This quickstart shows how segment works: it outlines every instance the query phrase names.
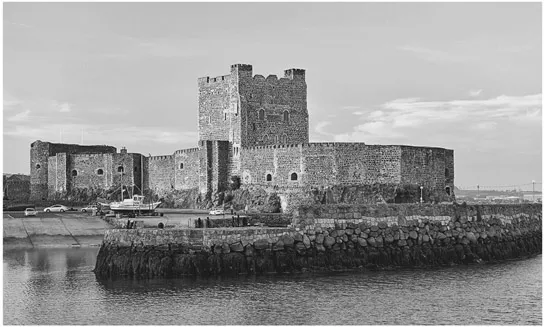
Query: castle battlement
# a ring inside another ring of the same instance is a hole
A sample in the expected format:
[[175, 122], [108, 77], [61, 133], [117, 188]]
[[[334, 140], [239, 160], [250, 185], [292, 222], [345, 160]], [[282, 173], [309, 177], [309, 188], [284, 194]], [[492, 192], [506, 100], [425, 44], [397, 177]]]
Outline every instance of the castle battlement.
[[173, 155], [162, 155], [158, 156], [152, 156], [148, 158], [153, 161], [164, 160], [168, 160], [173, 159]]
[[190, 153], [199, 151], [199, 148], [188, 148], [190, 149], [186, 149], [176, 150], [174, 154], [177, 154]]

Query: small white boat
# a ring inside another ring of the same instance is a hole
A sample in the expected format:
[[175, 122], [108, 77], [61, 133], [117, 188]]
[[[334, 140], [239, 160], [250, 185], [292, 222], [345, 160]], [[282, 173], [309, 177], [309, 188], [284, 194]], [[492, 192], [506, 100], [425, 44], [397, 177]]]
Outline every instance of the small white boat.
[[155, 210], [161, 203], [160, 201], [151, 203], [144, 203], [144, 196], [140, 195], [135, 195], [130, 199], [125, 199], [121, 202], [113, 202], [109, 204], [111, 210], [115, 212], [116, 211], [139, 211], [143, 212]]

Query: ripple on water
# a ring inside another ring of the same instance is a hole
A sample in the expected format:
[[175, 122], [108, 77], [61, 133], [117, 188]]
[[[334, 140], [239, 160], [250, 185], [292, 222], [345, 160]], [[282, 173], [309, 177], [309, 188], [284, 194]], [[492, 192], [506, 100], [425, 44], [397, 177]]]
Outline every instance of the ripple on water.
[[309, 325], [352, 324], [364, 325], [385, 324], [415, 324], [426, 325], [449, 324], [513, 324], [542, 325], [541, 256], [525, 260], [489, 265], [462, 266], [422, 270], [418, 269], [391, 271], [340, 273], [285, 276], [174, 279], [97, 281], [92, 272], [97, 249], [79, 249], [32, 250], [4, 252], [4, 324], [74, 325], [78, 324], [109, 325], [178, 325], [183, 324], [292, 325], [305, 324]]

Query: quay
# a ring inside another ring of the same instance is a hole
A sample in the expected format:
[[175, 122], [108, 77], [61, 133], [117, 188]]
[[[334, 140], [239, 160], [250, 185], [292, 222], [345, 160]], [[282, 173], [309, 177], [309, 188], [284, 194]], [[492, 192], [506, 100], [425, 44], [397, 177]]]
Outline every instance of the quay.
[[105, 232], [104, 241], [99, 251], [94, 272], [98, 278], [104, 279], [125, 276], [141, 278], [248, 274], [293, 273], [309, 271], [360, 269], [385, 269], [401, 267], [424, 267], [461, 264], [483, 263], [520, 258], [540, 254], [542, 245], [542, 206], [538, 204], [500, 205], [457, 205], [385, 204], [381, 205], [324, 205], [302, 206], [295, 211], [289, 226], [281, 228], [264, 227], [164, 229], [113, 229]]

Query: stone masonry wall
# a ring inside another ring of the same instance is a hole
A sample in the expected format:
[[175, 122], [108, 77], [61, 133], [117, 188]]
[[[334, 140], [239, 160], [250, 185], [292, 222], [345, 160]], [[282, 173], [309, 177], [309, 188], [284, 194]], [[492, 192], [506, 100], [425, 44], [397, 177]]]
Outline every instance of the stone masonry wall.
[[197, 188], [199, 185], [199, 148], [193, 148], [189, 149], [179, 150], [174, 153], [175, 165], [175, 188], [184, 190], [189, 189]]
[[[437, 194], [441, 195], [443, 201], [452, 201], [454, 198], [454, 165], [453, 150], [437, 148], [401, 146], [402, 151], [401, 170], [401, 181], [405, 184], [417, 184], [435, 190]], [[449, 195], [446, 191], [446, 187], [449, 187]]]
[[308, 143], [309, 137], [308, 129], [307, 90], [305, 79], [305, 71], [298, 69], [285, 70], [285, 77], [278, 79], [276, 75], [270, 75], [266, 78], [261, 75], [239, 77], [239, 87], [242, 109], [245, 120], [242, 126], [242, 147], [263, 145]]
[[[401, 151], [399, 146], [382, 146], [376, 145], [368, 146], [362, 143], [308, 143], [303, 144], [272, 146], [245, 148], [242, 154], [242, 179], [243, 183], [283, 186], [304, 186], [321, 187], [339, 185], [372, 184], [376, 183], [387, 184], [399, 184], [401, 179]], [[296, 182], [291, 180], [291, 173], [298, 174]], [[266, 178], [267, 174], [271, 174], [272, 180], [267, 182]]]
[[[520, 205], [458, 206], [419, 206], [399, 205], [377, 206], [320, 206], [302, 208], [297, 215], [305, 217], [294, 222], [292, 228], [253, 228], [133, 230], [110, 230], [106, 232], [104, 241], [97, 258], [95, 273], [100, 279], [124, 275], [155, 277], [194, 275], [283, 273], [310, 270], [337, 270], [369, 268], [431, 266], [478, 263], [524, 257], [541, 253], [542, 237], [542, 206], [534, 204]], [[363, 213], [369, 217], [355, 218], [353, 213]]]
[[74, 154], [89, 153], [116, 153], [116, 148], [115, 147], [103, 145], [89, 145], [63, 144], [44, 142], [37, 140], [31, 144], [30, 155], [31, 194], [30, 197], [31, 201], [46, 199], [48, 196], [48, 174], [49, 170], [48, 167], [49, 157], [56, 155], [58, 153]]
[[223, 140], [228, 141], [230, 138], [230, 132], [233, 125], [239, 124], [239, 117], [231, 113], [231, 75], [226, 75], [213, 78], [207, 77], [199, 78], [198, 82], [199, 92], [199, 140]]
[[162, 156], [153, 156], [148, 159], [149, 169], [148, 167], [149, 179], [149, 188], [156, 194], [160, 197], [164, 196], [169, 192], [170, 192], [174, 189], [175, 181], [175, 163], [173, 155], [166, 155]]
[[67, 177], [68, 168], [67, 163], [67, 157], [66, 153], [57, 153], [56, 155], [48, 158], [48, 198], [55, 198], [56, 193], [63, 193], [68, 190]]
[[[77, 154], [69, 156], [69, 165], [67, 170], [69, 178], [70, 189], [83, 188], [106, 189], [112, 186], [112, 154]], [[73, 176], [73, 171], [77, 171], [77, 176]], [[98, 173], [100, 169], [101, 174]]]

